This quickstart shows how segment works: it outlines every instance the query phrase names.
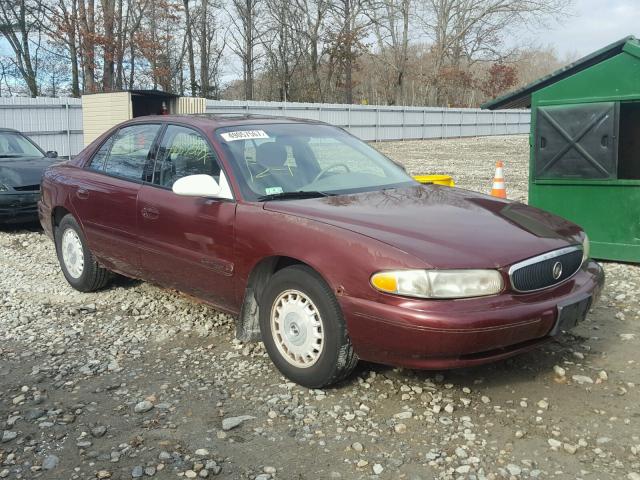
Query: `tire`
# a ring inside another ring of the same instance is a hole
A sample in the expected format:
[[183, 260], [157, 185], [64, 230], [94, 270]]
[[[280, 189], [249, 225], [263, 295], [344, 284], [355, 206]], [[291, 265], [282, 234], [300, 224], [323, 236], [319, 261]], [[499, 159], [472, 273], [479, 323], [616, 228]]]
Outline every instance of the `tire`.
[[357, 364], [358, 358], [353, 349], [339, 304], [330, 288], [316, 272], [304, 265], [293, 265], [277, 272], [272, 276], [261, 297], [259, 313], [261, 336], [268, 354], [279, 371], [287, 378], [303, 386], [310, 388], [321, 388], [335, 383], [347, 377]]
[[[75, 289], [82, 292], [89, 292], [101, 289], [111, 280], [111, 273], [106, 269], [100, 266], [89, 249], [84, 235], [78, 223], [71, 214], [67, 214], [55, 229], [55, 242], [57, 255], [63, 274], [70, 285]], [[62, 250], [66, 248], [66, 252]]]

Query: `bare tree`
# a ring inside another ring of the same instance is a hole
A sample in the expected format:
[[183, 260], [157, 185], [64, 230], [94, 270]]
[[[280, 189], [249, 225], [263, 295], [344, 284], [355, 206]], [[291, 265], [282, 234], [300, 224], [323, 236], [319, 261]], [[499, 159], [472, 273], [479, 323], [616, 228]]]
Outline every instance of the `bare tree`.
[[36, 51], [40, 45], [40, 32], [39, 28], [43, 11], [39, 3], [26, 0], [0, 1], [0, 31], [8, 42], [15, 55], [14, 63], [27, 86], [29, 93], [32, 97], [38, 96], [37, 59], [32, 50], [30, 43], [35, 40]]
[[272, 84], [276, 89], [276, 96], [280, 101], [291, 99], [290, 90], [294, 75], [304, 55], [304, 42], [299, 33], [304, 30], [304, 19], [296, 4], [286, 0], [266, 0], [266, 10], [268, 14], [268, 22], [271, 27], [266, 31], [264, 45], [267, 58], [269, 75], [275, 77]]
[[185, 24], [187, 48], [187, 56], [189, 68], [189, 75], [191, 95], [195, 96], [197, 91], [197, 87], [195, 69], [194, 51], [193, 42], [193, 36], [192, 32], [193, 26], [191, 18], [189, 0], [183, 0], [185, 16]]
[[393, 89], [394, 103], [399, 105], [404, 103], [404, 87], [406, 72], [408, 65], [409, 33], [410, 19], [412, 14], [413, 4], [412, 0], [383, 0], [379, 2], [372, 2], [366, 13], [372, 21], [378, 45], [380, 59], [384, 63], [385, 69], [391, 69], [393, 73]]
[[[139, 50], [136, 45], [140, 39], [139, 32], [141, 28], [142, 21], [149, 6], [152, 0], [129, 0], [126, 18], [127, 21], [126, 26], [123, 30], [124, 34], [121, 40], [121, 47], [122, 57], [124, 60], [124, 47], [128, 42], [128, 57], [129, 73], [127, 83], [127, 88], [134, 89], [134, 84], [136, 69], [136, 55]], [[122, 77], [124, 77], [124, 64], [122, 67]]]
[[95, 20], [95, 0], [78, 0], [78, 17], [80, 45], [80, 55], [82, 67], [83, 87], [84, 93], [93, 93], [97, 91], [96, 76], [96, 42], [97, 36]]
[[325, 101], [326, 92], [321, 71], [323, 64], [323, 58], [326, 52], [326, 46], [325, 41], [327, 26], [327, 17], [330, 5], [328, 0], [295, 0], [295, 7], [296, 15], [299, 21], [296, 25], [296, 41], [299, 43], [304, 55], [305, 67], [311, 72], [312, 86], [313, 90], [305, 93], [310, 97], [309, 100]]
[[368, 23], [362, 15], [364, 5], [363, 0], [338, 0], [333, 2], [330, 7], [332, 26], [329, 31], [330, 53], [331, 59], [341, 71], [344, 95], [344, 102], [349, 104], [353, 103], [353, 73], [356, 61], [364, 50], [363, 40], [367, 33], [366, 30]]
[[54, 44], [60, 44], [67, 50], [71, 73], [71, 95], [74, 97], [80, 97], [79, 66], [78, 41], [78, 21], [77, 0], [54, 0], [42, 3], [44, 10], [44, 17], [41, 23], [41, 27], [49, 36]]
[[100, 39], [103, 51], [103, 59], [102, 90], [108, 92], [113, 90], [115, 83], [115, 62], [116, 42], [114, 38], [114, 34], [116, 21], [116, 0], [101, 0], [102, 13], [103, 31]]
[[243, 68], [244, 94], [245, 100], [252, 100], [254, 93], [254, 78], [256, 66], [258, 58], [257, 49], [261, 41], [263, 34], [259, 28], [258, 21], [262, 4], [261, 0], [231, 0], [229, 15], [231, 23], [233, 27], [230, 33], [231, 37], [231, 48], [236, 55], [240, 58]]
[[220, 6], [209, 0], [201, 0], [200, 7], [198, 13], [199, 17], [198, 44], [200, 51], [200, 92], [203, 97], [208, 98], [219, 98], [220, 94], [220, 66], [226, 44], [226, 35], [220, 33], [219, 21], [218, 16], [220, 12]]

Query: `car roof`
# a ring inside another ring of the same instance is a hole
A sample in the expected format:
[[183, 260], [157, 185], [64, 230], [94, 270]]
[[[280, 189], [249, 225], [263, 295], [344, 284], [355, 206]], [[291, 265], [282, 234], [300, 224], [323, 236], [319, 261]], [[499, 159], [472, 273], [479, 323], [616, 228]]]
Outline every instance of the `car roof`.
[[2, 127], [0, 127], [0, 132], [4, 132], [21, 133], [18, 130], [10, 128]]
[[213, 113], [209, 114], [175, 115], [156, 115], [138, 117], [126, 123], [141, 123], [160, 120], [164, 122], [170, 122], [172, 121], [207, 129], [214, 128], [238, 125], [292, 123], [298, 123], [322, 125], [328, 125], [324, 122], [313, 120], [282, 116], [261, 115], [240, 113], [236, 114], [232, 113]]

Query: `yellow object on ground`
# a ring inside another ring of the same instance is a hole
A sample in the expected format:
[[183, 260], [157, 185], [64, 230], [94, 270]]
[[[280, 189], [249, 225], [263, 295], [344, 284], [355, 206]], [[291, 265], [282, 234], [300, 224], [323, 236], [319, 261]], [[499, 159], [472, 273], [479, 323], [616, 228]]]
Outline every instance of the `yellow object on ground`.
[[413, 178], [417, 181], [423, 184], [434, 184], [443, 185], [451, 187], [455, 186], [454, 180], [451, 176], [442, 174], [436, 174], [432, 175], [415, 175]]

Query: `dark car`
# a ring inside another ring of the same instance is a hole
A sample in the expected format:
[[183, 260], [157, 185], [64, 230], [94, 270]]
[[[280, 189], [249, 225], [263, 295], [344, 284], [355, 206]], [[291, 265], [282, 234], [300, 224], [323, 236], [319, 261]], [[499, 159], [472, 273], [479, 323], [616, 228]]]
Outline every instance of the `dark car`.
[[346, 377], [359, 359], [414, 368], [436, 369], [469, 366], [501, 359], [530, 349], [582, 321], [605, 281], [601, 267], [589, 258], [587, 236], [578, 226], [541, 210], [460, 189], [417, 183], [400, 167], [346, 131], [319, 122], [248, 116], [166, 116], [138, 118], [115, 127], [86, 148], [75, 160], [48, 168], [45, 174], [39, 212], [42, 225], [55, 242], [61, 268], [70, 285], [83, 292], [105, 287], [114, 272], [184, 291], [237, 316], [237, 337], [244, 341], [262, 340], [273, 362], [285, 376], [307, 387], [322, 387]]
[[40, 195], [40, 182], [45, 169], [54, 163], [53, 158], [58, 157], [56, 152], [45, 152], [29, 138], [17, 131], [12, 129], [0, 128], [0, 223], [34, 221], [38, 220], [37, 205]]

